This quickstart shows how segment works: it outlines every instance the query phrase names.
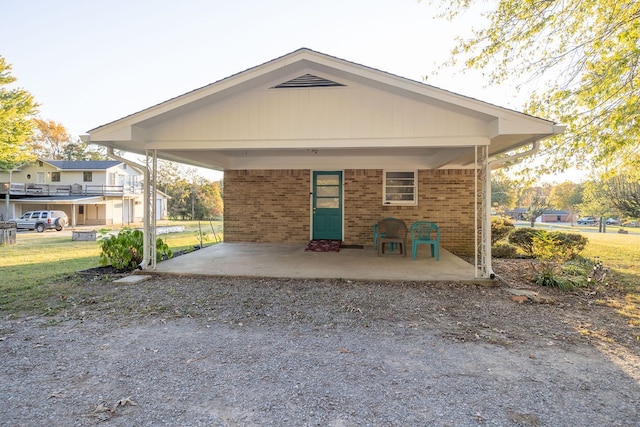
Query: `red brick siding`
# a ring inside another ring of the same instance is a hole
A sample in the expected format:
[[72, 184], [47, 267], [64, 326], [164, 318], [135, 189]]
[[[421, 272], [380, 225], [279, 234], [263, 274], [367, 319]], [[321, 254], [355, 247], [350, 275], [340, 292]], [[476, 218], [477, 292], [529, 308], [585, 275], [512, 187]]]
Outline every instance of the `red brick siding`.
[[[429, 170], [419, 171], [419, 197], [418, 206], [386, 206], [382, 204], [382, 170], [352, 170], [344, 170], [344, 240], [346, 244], [372, 245], [372, 226], [380, 219], [386, 217], [396, 217], [404, 220], [408, 226], [414, 221], [423, 219], [435, 222], [441, 227], [442, 247], [459, 254], [474, 254], [474, 172], [470, 170]], [[287, 170], [283, 171], [225, 171], [224, 183], [225, 207], [225, 241], [272, 242], [302, 242], [308, 240], [310, 233], [310, 182], [311, 172], [307, 170]]]

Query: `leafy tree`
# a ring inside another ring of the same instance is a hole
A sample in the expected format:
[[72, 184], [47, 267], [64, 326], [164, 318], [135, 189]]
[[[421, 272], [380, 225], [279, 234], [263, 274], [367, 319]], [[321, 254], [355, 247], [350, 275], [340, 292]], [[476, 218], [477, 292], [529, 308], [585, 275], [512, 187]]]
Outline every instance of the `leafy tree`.
[[46, 120], [39, 118], [35, 118], [34, 121], [36, 126], [36, 130], [31, 141], [31, 146], [33, 151], [39, 158], [60, 160], [64, 158], [65, 147], [71, 143], [71, 137], [67, 130], [63, 125], [52, 120]]
[[168, 213], [170, 218], [189, 219], [210, 219], [222, 216], [222, 200], [220, 183], [209, 181], [198, 175], [197, 170], [193, 168], [186, 168], [176, 163], [165, 161], [158, 161], [158, 173], [157, 180], [158, 188], [171, 197], [168, 202]]
[[571, 218], [575, 218], [575, 214], [577, 213], [577, 207], [582, 201], [582, 192], [583, 190], [581, 185], [567, 181], [563, 183], [555, 185], [551, 189], [549, 200], [551, 206], [556, 209], [569, 211]]
[[[547, 0], [543, 1], [493, 0], [485, 11], [486, 23], [480, 28], [474, 29], [471, 39], [459, 40], [453, 51], [450, 66], [463, 58], [466, 67], [483, 70], [489, 76], [489, 84], [501, 83], [512, 79], [519, 79], [520, 85], [535, 82], [541, 90], [533, 94], [528, 112], [551, 118], [569, 126], [560, 143], [557, 139], [545, 140], [545, 152], [553, 158], [542, 168], [551, 171], [584, 164], [591, 158], [596, 164], [629, 165], [637, 167], [640, 163], [640, 48], [640, 3], [636, 0]], [[447, 0], [443, 2], [429, 1], [445, 8], [441, 15], [452, 20], [471, 8], [488, 4], [479, 0]]]
[[606, 198], [622, 215], [634, 218], [640, 218], [640, 181], [635, 181], [624, 175], [620, 175], [609, 179], [604, 186], [603, 190]]
[[517, 200], [517, 196], [518, 186], [516, 182], [508, 178], [502, 171], [492, 173], [491, 179], [491, 198], [492, 206], [497, 207], [499, 210], [504, 211], [514, 208]]
[[600, 220], [600, 225], [599, 232], [606, 232], [606, 227], [605, 219], [615, 213], [615, 208], [608, 197], [605, 190], [606, 190], [604, 183], [600, 181], [589, 181], [584, 184], [583, 201], [578, 207], [582, 215], [588, 215], [598, 217]]
[[527, 216], [530, 222], [532, 229], [535, 225], [535, 222], [537, 218], [543, 214], [551, 209], [549, 202], [547, 197], [542, 194], [534, 194], [531, 199], [529, 206], [527, 210]]
[[85, 161], [92, 160], [108, 160], [110, 159], [106, 154], [104, 147], [96, 148], [80, 141], [75, 142], [71, 142], [64, 146], [62, 157], [62, 160], [81, 160]]
[[25, 148], [32, 134], [34, 125], [32, 118], [37, 112], [38, 105], [31, 94], [22, 88], [10, 88], [6, 87], [17, 80], [10, 74], [11, 67], [6, 61], [4, 57], [0, 56], [0, 170], [9, 170], [23, 163], [35, 160], [35, 156]]

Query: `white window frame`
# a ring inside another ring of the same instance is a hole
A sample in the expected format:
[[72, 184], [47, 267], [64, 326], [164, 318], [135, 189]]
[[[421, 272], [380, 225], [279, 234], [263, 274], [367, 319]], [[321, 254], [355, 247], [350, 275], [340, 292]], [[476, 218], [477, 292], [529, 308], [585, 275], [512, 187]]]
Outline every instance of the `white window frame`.
[[[383, 196], [382, 203], [386, 206], [418, 206], [418, 170], [383, 170]], [[394, 200], [387, 197], [387, 189], [394, 186], [388, 184], [388, 175], [393, 173], [409, 173], [413, 174], [413, 185], [397, 186], [394, 187], [409, 187], [413, 189], [412, 193], [409, 192], [401, 193], [405, 195], [412, 194], [412, 200]]]

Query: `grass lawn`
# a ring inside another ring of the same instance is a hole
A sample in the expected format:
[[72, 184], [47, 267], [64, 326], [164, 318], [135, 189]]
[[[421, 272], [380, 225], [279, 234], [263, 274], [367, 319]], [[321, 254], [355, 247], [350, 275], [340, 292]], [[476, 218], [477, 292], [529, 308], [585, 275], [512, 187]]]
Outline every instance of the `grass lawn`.
[[[552, 231], [557, 231], [579, 233], [588, 238], [588, 243], [584, 251], [581, 255], [593, 261], [599, 261], [610, 270], [607, 281], [618, 287], [622, 295], [618, 298], [607, 298], [599, 301], [603, 304], [613, 307], [622, 315], [628, 318], [630, 323], [636, 327], [640, 326], [640, 228], [624, 228], [629, 234], [618, 234], [619, 226], [607, 226], [607, 233], [598, 233], [598, 228], [593, 226], [572, 226], [564, 224], [550, 224], [536, 224], [535, 228], [540, 228]], [[517, 227], [529, 227], [530, 223], [518, 222]]]
[[[51, 293], [61, 293], [62, 289], [52, 289], [44, 284], [59, 281], [63, 277], [73, 275], [75, 272], [99, 266], [100, 247], [97, 241], [74, 241], [68, 236], [58, 236], [56, 232], [50, 231], [44, 233], [28, 232], [21, 232], [17, 234], [16, 244], [0, 246], [0, 312], [12, 307], [16, 309], [29, 307], [47, 309], [39, 306], [39, 301]], [[222, 221], [202, 222], [199, 226], [198, 221], [178, 222], [159, 221], [158, 226], [184, 226], [184, 232], [165, 234], [157, 236], [165, 241], [172, 251], [191, 250], [195, 246], [199, 246], [202, 238], [202, 245], [207, 246], [216, 243], [212, 227], [218, 238], [222, 240]], [[74, 281], [67, 281], [67, 286], [72, 286]]]
[[630, 324], [640, 328], [640, 234], [620, 234], [609, 232], [607, 233], [583, 233], [590, 239], [583, 255], [594, 260], [600, 260], [604, 266], [612, 270], [613, 276], [624, 292], [624, 296], [619, 299], [608, 299], [601, 302], [614, 308], [622, 315], [629, 318]]

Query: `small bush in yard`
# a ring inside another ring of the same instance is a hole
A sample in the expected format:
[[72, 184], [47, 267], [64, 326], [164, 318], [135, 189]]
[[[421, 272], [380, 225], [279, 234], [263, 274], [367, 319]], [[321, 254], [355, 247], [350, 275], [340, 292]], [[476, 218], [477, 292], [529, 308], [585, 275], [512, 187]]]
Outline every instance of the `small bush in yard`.
[[554, 232], [549, 234], [551, 234], [556, 245], [556, 250], [562, 255], [560, 256], [566, 259], [572, 259], [579, 255], [578, 254], [584, 250], [588, 242], [587, 238], [579, 234], [575, 233]]
[[527, 255], [538, 260], [537, 264], [532, 263], [532, 267], [535, 272], [537, 285], [556, 287], [566, 289], [584, 285], [589, 274], [582, 269], [568, 267], [569, 261], [575, 259], [586, 246], [588, 239], [577, 233], [549, 232], [539, 229], [523, 228], [515, 231], [509, 236], [509, 241], [517, 246]]
[[515, 228], [513, 221], [509, 217], [493, 216], [491, 218], [491, 241], [492, 245], [501, 240], [507, 237]]
[[543, 232], [546, 233], [546, 231], [532, 228], [520, 228], [515, 230], [510, 234], [508, 239], [509, 243], [515, 245], [521, 249], [527, 257], [534, 257], [533, 243], [534, 237]]
[[[107, 236], [104, 230], [101, 231], [100, 240], [101, 251], [100, 258], [100, 264], [104, 266], [109, 264], [115, 268], [124, 270], [129, 269], [135, 269], [143, 260], [144, 233], [140, 230], [132, 230], [124, 227], [117, 235]], [[168, 246], [160, 238], [156, 238], [156, 261], [160, 261], [165, 257], [170, 258], [172, 253]]]
[[492, 257], [497, 258], [517, 258], [517, 248], [511, 244], [505, 243], [500, 243], [492, 247]]
[[588, 275], [585, 271], [581, 271], [580, 279], [577, 278], [576, 271], [581, 270], [576, 268], [569, 268], [569, 262], [577, 257], [578, 253], [583, 250], [587, 242], [586, 238], [578, 234], [555, 232], [540, 232], [532, 238], [532, 248], [533, 256], [540, 261], [538, 266], [536, 283], [543, 286], [558, 287], [564, 289], [571, 289], [584, 283]]

